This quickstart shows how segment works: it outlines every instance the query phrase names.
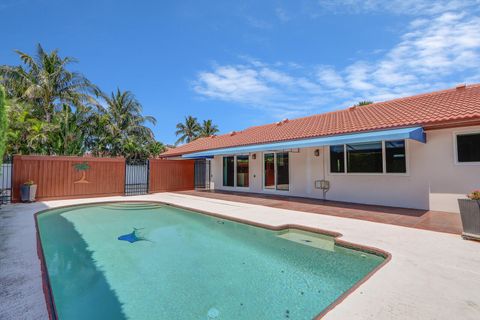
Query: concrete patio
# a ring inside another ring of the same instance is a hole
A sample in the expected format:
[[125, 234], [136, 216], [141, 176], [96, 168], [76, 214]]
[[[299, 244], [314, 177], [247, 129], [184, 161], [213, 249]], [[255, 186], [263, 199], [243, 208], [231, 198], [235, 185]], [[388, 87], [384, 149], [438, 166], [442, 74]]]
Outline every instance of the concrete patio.
[[279, 195], [274, 195], [244, 192], [235, 192], [216, 190], [193, 191], [183, 191], [179, 193], [190, 195], [237, 202], [254, 204], [276, 208], [286, 209], [334, 216], [364, 220], [426, 230], [458, 234], [462, 234], [462, 228], [460, 216], [458, 213], [390, 207], [342, 202], [298, 197]]
[[162, 193], [142, 196], [98, 198], [54, 201], [3, 206], [0, 211], [0, 311], [1, 319], [48, 319], [42, 287], [40, 264], [36, 250], [36, 233], [33, 215], [36, 211], [67, 205], [107, 201], [147, 200], [164, 202], [205, 211], [224, 216], [274, 226], [294, 224], [342, 233], [342, 240], [387, 251], [393, 256], [389, 262], [326, 315], [326, 319], [480, 319], [480, 249], [480, 243], [462, 240], [459, 235], [404, 226], [361, 219], [360, 214], [356, 217], [344, 217], [337, 215], [306, 212], [306, 206], [277, 207], [257, 204], [253, 201], [233, 201], [181, 193]]

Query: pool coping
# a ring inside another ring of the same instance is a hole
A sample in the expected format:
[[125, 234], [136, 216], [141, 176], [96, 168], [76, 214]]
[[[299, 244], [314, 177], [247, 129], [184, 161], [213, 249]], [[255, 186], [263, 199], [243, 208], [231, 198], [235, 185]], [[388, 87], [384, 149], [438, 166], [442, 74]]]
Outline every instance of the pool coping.
[[338, 232], [297, 224], [285, 224], [274, 226], [245, 219], [233, 217], [200, 209], [194, 209], [189, 207], [156, 200], [114, 200], [112, 201], [103, 201], [78, 204], [65, 205], [38, 211], [34, 213], [35, 226], [36, 230], [37, 254], [41, 264], [42, 285], [45, 301], [50, 320], [58, 320], [58, 315], [52, 290], [47, 266], [41, 241], [38, 223], [38, 216], [46, 212], [64, 208], [90, 206], [109, 203], [153, 203], [165, 205], [210, 216], [269, 230], [278, 231], [290, 229], [295, 229], [333, 237], [334, 244], [343, 247], [376, 255], [384, 258], [384, 260], [358, 281], [351, 287], [340, 295], [330, 304], [312, 319], [315, 320], [322, 319], [327, 313], [331, 311], [390, 261], [392, 257], [391, 253], [378, 248], [355, 243], [348, 241], [342, 240], [343, 234]]

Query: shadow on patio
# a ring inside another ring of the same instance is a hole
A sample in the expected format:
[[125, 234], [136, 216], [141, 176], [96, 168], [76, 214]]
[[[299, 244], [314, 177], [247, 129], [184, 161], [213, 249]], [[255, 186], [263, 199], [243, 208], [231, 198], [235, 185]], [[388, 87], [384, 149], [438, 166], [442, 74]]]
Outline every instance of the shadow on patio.
[[214, 191], [204, 191], [197, 190], [193, 191], [182, 191], [178, 193], [196, 196], [265, 206], [334, 216], [364, 220], [433, 231], [457, 234], [462, 234], [462, 229], [460, 215], [455, 213], [411, 209], [359, 204], [297, 197], [270, 195], [242, 192]]

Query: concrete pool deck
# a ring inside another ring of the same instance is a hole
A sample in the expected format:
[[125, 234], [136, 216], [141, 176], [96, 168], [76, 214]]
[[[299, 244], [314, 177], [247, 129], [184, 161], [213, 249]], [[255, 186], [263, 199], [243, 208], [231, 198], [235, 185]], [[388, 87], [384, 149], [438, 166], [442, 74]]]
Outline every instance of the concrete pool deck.
[[365, 246], [377, 248], [388, 252], [393, 256], [390, 261], [326, 315], [325, 319], [480, 319], [480, 243], [462, 240], [458, 235], [422, 230], [362, 220], [275, 208], [251, 204], [199, 197], [176, 193], [162, 193], [153, 195], [64, 200], [2, 206], [0, 210], [0, 292], [0, 319], [47, 319], [48, 315], [43, 293], [40, 263], [37, 254], [34, 213], [45, 209], [69, 205], [108, 201], [125, 201], [134, 200], [159, 201], [252, 222], [274, 226], [293, 224], [342, 233], [342, 240]]

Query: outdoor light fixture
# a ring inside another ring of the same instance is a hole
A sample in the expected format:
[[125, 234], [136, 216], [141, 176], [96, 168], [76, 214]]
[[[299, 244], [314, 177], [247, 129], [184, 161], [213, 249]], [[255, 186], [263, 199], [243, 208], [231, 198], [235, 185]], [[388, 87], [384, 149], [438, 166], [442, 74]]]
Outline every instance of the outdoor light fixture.
[[320, 153], [319, 149], [315, 149], [314, 154], [317, 158], [320, 154]]
[[256, 154], [254, 154], [256, 153], [252, 154], [252, 159], [255, 160], [256, 158]]

